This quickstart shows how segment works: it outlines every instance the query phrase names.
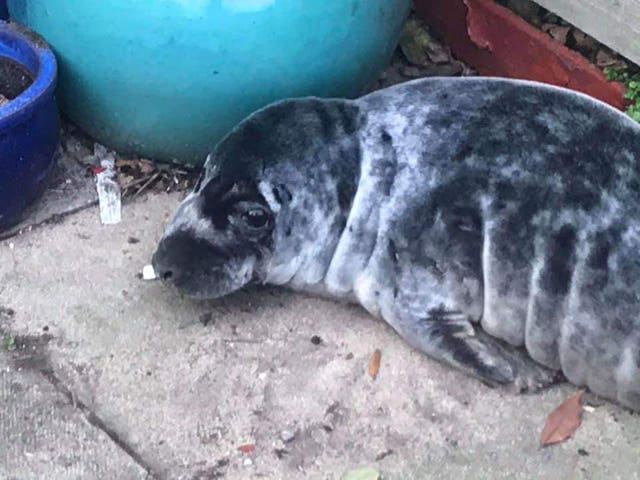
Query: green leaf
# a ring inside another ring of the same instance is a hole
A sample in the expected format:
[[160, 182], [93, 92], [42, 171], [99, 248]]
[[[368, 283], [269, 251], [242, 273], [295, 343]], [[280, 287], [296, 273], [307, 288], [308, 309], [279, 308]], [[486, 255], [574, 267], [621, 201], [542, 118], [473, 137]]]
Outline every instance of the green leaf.
[[620, 76], [618, 71], [611, 67], [605, 67], [604, 70], [605, 77], [606, 77], [608, 81], [610, 81], [617, 80]]
[[361, 468], [355, 469], [346, 473], [342, 480], [380, 480], [381, 476], [379, 472], [369, 467], [365, 467]]
[[7, 350], [12, 351], [16, 349], [17, 348], [15, 339], [13, 336], [7, 335], [4, 339]]

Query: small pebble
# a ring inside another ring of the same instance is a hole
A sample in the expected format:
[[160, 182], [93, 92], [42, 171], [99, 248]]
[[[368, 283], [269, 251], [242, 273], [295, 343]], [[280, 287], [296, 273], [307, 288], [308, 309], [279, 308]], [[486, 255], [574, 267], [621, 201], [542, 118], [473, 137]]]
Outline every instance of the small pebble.
[[143, 267], [142, 276], [143, 280], [154, 280], [157, 278], [156, 274], [152, 265], [147, 265]]
[[283, 442], [288, 443], [295, 439], [295, 433], [289, 430], [284, 430], [280, 433], [280, 437]]
[[275, 454], [278, 459], [282, 459], [283, 457], [289, 453], [286, 449], [280, 448], [276, 448], [274, 451]]
[[253, 465], [253, 461], [249, 458], [246, 458], [243, 462], [243, 464], [245, 467], [249, 467]]
[[322, 343], [322, 339], [320, 336], [316, 335], [315, 335], [311, 337], [311, 343], [316, 346], [321, 344]]
[[380, 461], [393, 454], [395, 452], [391, 449], [389, 449], [377, 455], [375, 459], [376, 461]]
[[213, 316], [212, 312], [205, 312], [199, 316], [199, 320], [202, 325], [203, 323], [203, 326], [206, 326], [213, 321]]

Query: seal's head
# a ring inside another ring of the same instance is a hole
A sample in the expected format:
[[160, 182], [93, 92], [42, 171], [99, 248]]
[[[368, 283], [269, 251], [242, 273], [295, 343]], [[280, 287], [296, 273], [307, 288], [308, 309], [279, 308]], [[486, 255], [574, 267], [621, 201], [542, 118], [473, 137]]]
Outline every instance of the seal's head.
[[235, 181], [222, 175], [211, 178], [206, 173], [197, 188], [184, 200], [162, 238], [152, 260], [157, 275], [166, 282], [173, 285], [189, 296], [202, 299], [219, 297], [235, 291], [253, 281], [260, 281], [271, 252], [274, 215], [254, 183], [248, 180]]
[[244, 120], [221, 141], [207, 159], [203, 173], [192, 192], [182, 203], [167, 228], [153, 256], [153, 265], [158, 276], [190, 296], [202, 299], [219, 297], [237, 290], [250, 283], [267, 283], [284, 284], [298, 275], [308, 282], [317, 282], [326, 269], [355, 191], [359, 166], [359, 153], [356, 132], [358, 108], [347, 101], [307, 98], [280, 101], [254, 113]]
[[166, 230], [153, 256], [152, 263], [157, 274], [163, 281], [176, 287], [187, 295], [200, 299], [220, 297], [235, 291], [252, 282], [263, 280], [266, 266], [272, 254], [275, 215], [258, 187], [262, 163], [254, 148], [260, 141], [263, 129], [262, 122], [249, 121], [228, 135], [208, 157], [201, 175], [193, 190], [181, 204]]

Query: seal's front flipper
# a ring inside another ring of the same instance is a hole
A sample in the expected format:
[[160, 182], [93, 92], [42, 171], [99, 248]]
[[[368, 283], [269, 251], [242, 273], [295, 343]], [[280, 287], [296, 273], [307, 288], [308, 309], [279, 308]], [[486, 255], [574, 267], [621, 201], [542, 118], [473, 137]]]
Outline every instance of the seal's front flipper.
[[528, 356], [525, 350], [505, 343], [488, 335], [480, 329], [475, 327], [458, 312], [447, 312], [440, 310], [432, 310], [425, 318], [417, 320], [404, 319], [393, 326], [397, 332], [411, 345], [429, 356], [452, 366], [479, 379], [490, 386], [509, 385], [521, 392], [532, 392], [556, 382], [560, 378], [556, 372], [538, 364]]

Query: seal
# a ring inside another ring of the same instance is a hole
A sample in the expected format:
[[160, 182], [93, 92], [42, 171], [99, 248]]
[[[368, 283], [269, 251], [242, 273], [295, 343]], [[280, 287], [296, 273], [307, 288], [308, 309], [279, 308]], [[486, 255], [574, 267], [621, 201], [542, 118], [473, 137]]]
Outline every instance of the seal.
[[239, 124], [210, 154], [197, 185], [181, 204], [160, 241], [152, 260], [159, 277], [198, 300], [223, 296], [252, 283], [274, 284], [356, 302], [387, 322], [413, 347], [490, 385], [509, 385], [531, 392], [562, 378], [638, 411], [640, 406], [640, 126], [622, 113], [583, 94], [538, 83], [494, 78], [432, 78], [403, 83], [354, 100], [306, 98], [282, 100], [258, 111]]

